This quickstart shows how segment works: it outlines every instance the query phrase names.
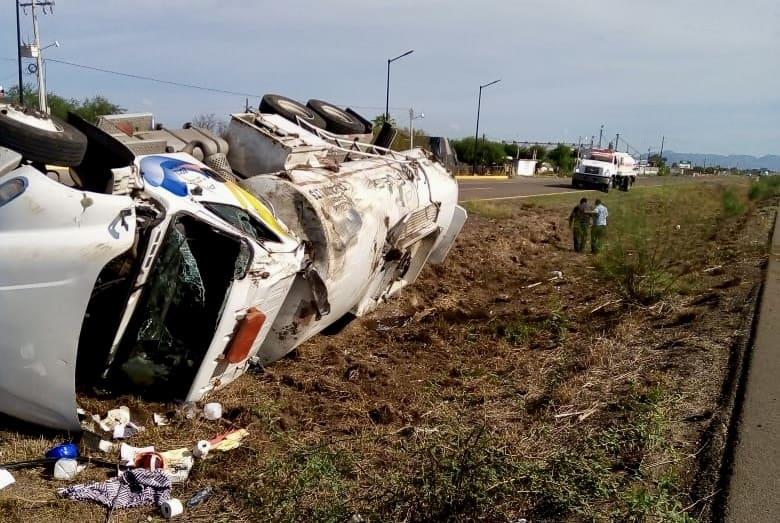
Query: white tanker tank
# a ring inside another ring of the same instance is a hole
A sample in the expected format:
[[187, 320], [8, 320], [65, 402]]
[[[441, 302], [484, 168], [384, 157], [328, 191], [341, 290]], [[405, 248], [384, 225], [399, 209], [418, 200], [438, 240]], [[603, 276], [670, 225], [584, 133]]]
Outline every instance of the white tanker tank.
[[[244, 188], [271, 204], [277, 217], [306, 244], [312, 271], [303, 273], [290, 291], [277, 319], [256, 356], [264, 363], [279, 358], [307, 339], [333, 324], [364, 315], [404, 287], [414, 282], [426, 262], [442, 263], [466, 219], [466, 212], [457, 205], [458, 189], [456, 180], [444, 167], [421, 149], [395, 153], [363, 144], [351, 142], [352, 150], [342, 147], [340, 141], [323, 133], [309, 132], [277, 116], [248, 113], [233, 116], [226, 138], [230, 146], [229, 161], [235, 172], [246, 178], [240, 182]], [[296, 143], [288, 148], [289, 156], [276, 155], [279, 168], [296, 163], [296, 167], [272, 174], [246, 175], [268, 168], [269, 151], [283, 150], [285, 141]], [[310, 277], [322, 278], [322, 293], [313, 292]], [[267, 125], [272, 121], [278, 127], [275, 131]]]

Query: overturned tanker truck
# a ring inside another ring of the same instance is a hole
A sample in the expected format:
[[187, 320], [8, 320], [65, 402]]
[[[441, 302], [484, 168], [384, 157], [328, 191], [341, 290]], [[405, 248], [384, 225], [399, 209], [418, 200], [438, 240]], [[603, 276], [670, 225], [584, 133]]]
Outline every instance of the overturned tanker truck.
[[457, 182], [438, 160], [421, 149], [393, 152], [372, 141], [371, 125], [356, 113], [313, 99], [306, 106], [280, 96], [266, 95], [258, 111], [233, 114], [223, 136], [187, 124], [181, 129], [166, 129], [147, 114], [105, 116], [95, 126], [71, 114], [66, 123], [10, 104], [0, 104], [0, 412], [58, 429], [78, 430], [76, 391], [130, 392], [151, 398], [195, 401], [238, 378], [250, 365], [272, 363], [324, 329], [335, 332], [354, 318], [366, 314], [415, 280], [426, 263], [442, 263], [465, 221], [467, 213], [457, 205]]

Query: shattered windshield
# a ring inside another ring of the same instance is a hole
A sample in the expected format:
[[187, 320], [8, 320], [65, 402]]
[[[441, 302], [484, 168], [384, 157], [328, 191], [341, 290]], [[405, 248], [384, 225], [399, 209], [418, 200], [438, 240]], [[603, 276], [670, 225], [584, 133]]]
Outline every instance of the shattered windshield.
[[230, 205], [204, 202], [203, 205], [212, 212], [230, 224], [234, 227], [250, 236], [259, 242], [267, 241], [280, 242], [279, 237], [260, 221], [243, 209]]
[[245, 273], [249, 257], [243, 242], [214, 230], [207, 224], [188, 216], [181, 216], [172, 226], [156, 260], [148, 281], [146, 291], [123, 340], [123, 356], [117, 363], [123, 380], [133, 385], [155, 389], [164, 389], [173, 396], [185, 394], [211, 342], [232, 282], [239, 275]]

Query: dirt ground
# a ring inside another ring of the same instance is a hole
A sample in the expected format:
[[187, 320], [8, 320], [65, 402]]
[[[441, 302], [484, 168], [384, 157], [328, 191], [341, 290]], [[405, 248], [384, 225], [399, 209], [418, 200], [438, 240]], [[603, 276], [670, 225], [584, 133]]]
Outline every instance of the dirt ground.
[[[704, 512], [716, 492], [696, 492], [699, 465], [720, 407], [731, 358], [748, 333], [775, 207], [750, 204], [743, 214], [720, 219], [720, 186], [701, 185], [684, 190], [715, 203], [696, 209], [705, 228], [672, 225], [680, 246], [676, 290], [650, 304], [633, 301], [600, 268], [599, 257], [573, 253], [566, 218], [574, 200], [570, 197], [472, 207], [470, 218], [445, 265], [427, 268], [417, 283], [371, 316], [357, 320], [338, 335], [316, 337], [280, 362], [250, 373], [209, 399], [223, 403], [226, 414], [222, 423], [176, 417], [170, 426], [154, 427], [151, 413], [177, 410], [175, 405], [148, 404], [136, 398], [103, 401], [81, 397], [82, 407], [98, 414], [123, 403], [148, 430], [128, 440], [137, 447], [153, 443], [160, 451], [185, 446], [234, 427], [246, 427], [251, 434], [240, 448], [197, 464], [187, 483], [174, 486], [174, 496], [185, 500], [201, 487], [214, 486], [212, 498], [186, 514], [186, 521], [422, 521], [426, 520], [543, 521], [581, 520], [692, 521]], [[3, 521], [103, 521], [105, 508], [55, 498], [56, 482], [41, 468], [13, 471], [18, 483], [0, 492], [0, 515]], [[0, 424], [0, 462], [34, 459], [64, 437], [2, 417]], [[670, 219], [661, 202], [667, 193], [642, 192], [607, 196], [609, 209], [628, 209], [664, 223]], [[143, 521], [161, 518], [154, 508], [115, 511], [113, 521]], [[107, 478], [111, 471], [92, 466], [79, 477], [85, 481]]]

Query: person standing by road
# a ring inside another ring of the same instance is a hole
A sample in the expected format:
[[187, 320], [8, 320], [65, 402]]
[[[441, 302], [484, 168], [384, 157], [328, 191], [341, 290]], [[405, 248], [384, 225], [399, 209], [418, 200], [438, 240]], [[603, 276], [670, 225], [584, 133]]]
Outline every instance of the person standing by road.
[[584, 252], [585, 247], [588, 239], [588, 231], [590, 224], [592, 211], [590, 210], [587, 198], [582, 198], [579, 203], [572, 211], [569, 217], [569, 225], [572, 229], [573, 233], [574, 247], [575, 252]]
[[602, 241], [606, 233], [607, 219], [609, 214], [607, 208], [599, 198], [595, 202], [595, 207], [592, 213], [593, 223], [591, 230], [591, 252], [596, 255], [600, 250], [602, 245]]

